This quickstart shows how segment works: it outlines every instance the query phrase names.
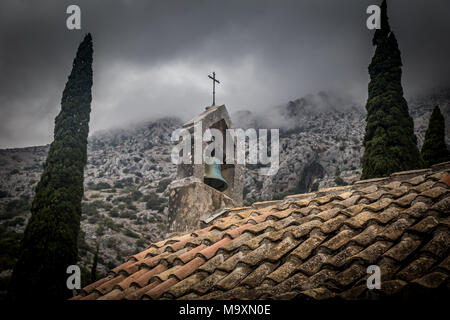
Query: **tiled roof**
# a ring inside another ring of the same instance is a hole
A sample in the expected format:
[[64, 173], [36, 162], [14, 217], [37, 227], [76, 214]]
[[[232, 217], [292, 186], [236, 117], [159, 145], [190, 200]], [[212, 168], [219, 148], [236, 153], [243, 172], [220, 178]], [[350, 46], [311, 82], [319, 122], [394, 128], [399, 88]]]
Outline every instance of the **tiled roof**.
[[151, 245], [148, 249], [129, 258], [127, 262], [111, 270], [109, 276], [85, 287], [75, 299], [87, 300], [98, 299], [287, 299], [295, 298], [320, 299], [336, 298], [355, 299], [367, 296], [367, 267], [374, 264], [380, 266], [382, 285], [377, 295], [392, 295], [412, 286], [431, 289], [449, 288], [450, 259], [449, 255], [450, 239], [450, 161], [427, 169], [397, 173], [385, 178], [360, 181], [351, 186], [323, 189], [317, 192], [286, 197], [283, 201], [256, 202], [252, 207], [234, 208], [205, 228], [188, 234], [173, 237]]

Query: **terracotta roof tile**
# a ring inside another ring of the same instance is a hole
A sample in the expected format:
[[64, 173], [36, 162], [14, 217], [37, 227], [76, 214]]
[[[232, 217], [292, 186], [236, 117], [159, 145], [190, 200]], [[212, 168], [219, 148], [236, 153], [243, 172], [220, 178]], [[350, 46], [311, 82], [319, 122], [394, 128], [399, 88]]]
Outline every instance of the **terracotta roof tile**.
[[144, 272], [133, 280], [130, 285], [134, 285], [133, 284], [142, 288], [148, 285], [150, 280], [154, 275], [159, 274], [166, 271], [167, 267], [163, 265], [159, 265], [154, 268], [150, 270], [146, 269], [144, 269], [148, 272]]
[[311, 275], [315, 274], [316, 273], [320, 270], [322, 266], [327, 260], [328, 256], [322, 253], [318, 253], [305, 262], [299, 266], [299, 270], [301, 270], [304, 274]]
[[130, 287], [124, 296], [123, 299], [130, 300], [140, 300], [146, 292], [155, 287], [160, 283], [158, 282], [153, 282], [139, 289], [136, 290], [130, 289], [134, 287]]
[[141, 266], [145, 266], [146, 267], [151, 268], [157, 265], [161, 260], [163, 258], [169, 255], [169, 252], [164, 252], [159, 255], [151, 257], [148, 257], [144, 259], [142, 259], [136, 262], [138, 264]]
[[421, 184], [410, 188], [410, 190], [414, 192], [419, 193], [423, 192], [429, 189], [433, 186], [435, 185], [435, 181], [431, 180], [429, 180]]
[[411, 230], [422, 233], [427, 233], [433, 230], [439, 223], [437, 219], [435, 217], [431, 216], [427, 216], [427, 217], [418, 222], [413, 226], [409, 229]]
[[429, 206], [422, 202], [415, 202], [411, 207], [404, 210], [403, 212], [413, 217], [414, 218], [419, 218], [425, 215], [426, 212], [430, 209]]
[[274, 247], [272, 252], [270, 252], [266, 255], [266, 259], [270, 261], [275, 262], [282, 258], [285, 255], [295, 247], [298, 245], [299, 241], [296, 240], [289, 236], [288, 236], [280, 242]]
[[84, 295], [86, 295], [90, 294], [95, 288], [101, 285], [110, 279], [107, 278], [109, 277], [105, 277], [89, 285], [82, 289], [82, 293], [83, 291]]
[[143, 275], [148, 272], [148, 269], [144, 268], [136, 272], [130, 276], [126, 278], [117, 284], [115, 287], [119, 287], [120, 289], [125, 290], [130, 287], [131, 284], [137, 279]]
[[327, 263], [333, 266], [333, 267], [340, 268], [347, 264], [350, 260], [360, 252], [360, 251], [364, 248], [360, 246], [350, 245], [344, 249], [340, 251], [335, 255], [334, 256], [327, 259]]
[[199, 282], [192, 287], [193, 292], [202, 295], [214, 287], [214, 285], [226, 276], [228, 275], [228, 273], [221, 271], [215, 271], [215, 272], [208, 276], [203, 280]]
[[243, 251], [239, 251], [232, 255], [222, 263], [218, 266], [216, 268], [217, 270], [221, 270], [226, 272], [230, 272], [235, 268], [237, 263], [241, 261], [244, 255], [244, 253]]
[[97, 292], [93, 292], [88, 295], [81, 297], [80, 300], [97, 300], [100, 296], [101, 298], [101, 294]]
[[340, 293], [340, 297], [345, 300], [358, 300], [367, 289], [367, 285], [358, 285], [360, 286], [356, 286], [349, 289]]
[[450, 212], [450, 197], [447, 197], [443, 199], [436, 203], [431, 206], [431, 209], [439, 211], [443, 213], [447, 213]]
[[400, 218], [386, 227], [383, 231], [379, 236], [388, 240], [393, 241], [394, 241], [401, 237], [406, 229], [414, 222], [412, 221], [404, 218]]
[[177, 298], [185, 294], [190, 290], [193, 285], [198, 283], [202, 281], [207, 275], [206, 273], [200, 272], [199, 272], [188, 277], [169, 288], [164, 294], [164, 295], [168, 295], [167, 297], [173, 298]]
[[182, 263], [185, 264], [193, 259], [197, 253], [206, 248], [206, 245], [202, 244], [198, 246], [186, 252], [185, 252], [176, 258], [175, 261], [178, 260]]
[[448, 277], [448, 275], [444, 273], [440, 272], [435, 272], [427, 274], [419, 279], [413, 281], [413, 283], [416, 283], [424, 287], [429, 288], [436, 288], [440, 286]]
[[354, 283], [358, 280], [360, 279], [367, 274], [366, 272], [366, 268], [361, 265], [357, 264], [353, 264], [343, 271], [335, 276], [335, 280], [341, 287], [345, 287], [352, 283]]
[[335, 298], [354, 299], [368, 298], [375, 294], [366, 287], [367, 267], [372, 264], [380, 266], [382, 278], [381, 295], [390, 296], [414, 286], [432, 289], [448, 286], [450, 267], [449, 249], [450, 245], [450, 198], [449, 185], [450, 163], [446, 163], [427, 169], [397, 173], [385, 178], [360, 181], [350, 186], [322, 189], [314, 193], [290, 196], [283, 200], [256, 203], [251, 207], [244, 207], [227, 210], [207, 227], [181, 235], [176, 235], [154, 244], [111, 271], [109, 276], [83, 288], [75, 300], [157, 299], [281, 299], [302, 298], [315, 300]]
[[210, 259], [199, 267], [198, 269], [199, 271], [203, 271], [209, 273], [213, 273], [216, 269], [217, 267], [223, 263], [225, 259], [223, 255], [221, 254], [217, 254], [217, 255]]
[[117, 284], [122, 281], [125, 277], [124, 275], [120, 275], [116, 277], [115, 277], [110, 280], [105, 282], [101, 285], [95, 288], [95, 292], [96, 291], [103, 295], [107, 293]]
[[[272, 280], [278, 283], [279, 283], [285, 280], [292, 274], [299, 269], [300, 263], [294, 259], [293, 260], [292, 258], [287, 260], [287, 261], [267, 275], [267, 279]], [[272, 264], [273, 267], [276, 264]]]
[[326, 242], [322, 244], [324, 246], [333, 251], [338, 249], [349, 242], [351, 238], [354, 234], [354, 231], [350, 230], [344, 230], [340, 232], [335, 236]]
[[386, 295], [393, 295], [401, 291], [407, 284], [405, 281], [399, 280], [392, 280], [388, 281], [385, 281], [381, 287], [381, 291]]
[[209, 232], [212, 228], [214, 226], [208, 226], [202, 229], [198, 230], [197, 230], [192, 233], [192, 235], [196, 236], [200, 236], [205, 234]]
[[439, 231], [435, 232], [433, 239], [426, 244], [422, 249], [422, 250], [430, 253], [437, 257], [443, 257], [446, 252], [448, 252], [448, 251], [450, 244], [450, 236], [448, 230], [444, 231]]
[[251, 267], [244, 265], [240, 265], [242, 266], [237, 267], [225, 277], [218, 282], [216, 283], [215, 288], [216, 287], [221, 290], [229, 290], [233, 288], [241, 281], [252, 271]]
[[360, 252], [356, 255], [355, 254], [354, 258], [358, 258], [363, 260], [365, 263], [370, 265], [375, 263], [380, 256], [389, 249], [392, 245], [392, 243], [387, 241], [377, 241]]
[[450, 255], [439, 264], [438, 268], [444, 269], [443, 270], [443, 271], [448, 273], [449, 271], [450, 273]]
[[421, 244], [421, 240], [420, 239], [416, 239], [409, 237], [405, 237], [397, 244], [384, 254], [387, 256], [397, 261], [402, 261], [412, 253]]
[[345, 208], [349, 207], [354, 205], [360, 200], [361, 196], [357, 194], [356, 194], [342, 201], [338, 201], [337, 204], [342, 207]]
[[381, 234], [382, 230], [384, 230], [384, 227], [377, 224], [374, 224], [369, 226], [360, 233], [354, 236], [351, 240], [362, 246], [366, 247], [373, 243], [377, 236]]
[[377, 263], [381, 270], [381, 275], [382, 281], [388, 280], [393, 278], [398, 271], [400, 270], [401, 266], [398, 262], [388, 257], [382, 256]]
[[398, 277], [402, 279], [407, 281], [411, 281], [424, 275], [436, 262], [436, 260], [432, 258], [428, 257], [421, 257], [416, 260], [413, 261], [407, 266], [398, 273]]
[[265, 262], [259, 266], [241, 282], [242, 285], [251, 287], [253, 288], [261, 284], [262, 281], [275, 269], [278, 264], [279, 263], [275, 263]]
[[225, 234], [231, 238], [232, 239], [233, 239], [241, 235], [242, 233], [243, 232], [252, 226], [251, 224], [246, 224], [239, 227], [238, 227], [226, 232]]
[[190, 261], [190, 262], [173, 272], [173, 276], [174, 276], [179, 280], [181, 280], [185, 278], [194, 272], [201, 265], [205, 262], [205, 259], [204, 259], [200, 257], [196, 257], [196, 258]]
[[448, 189], [449, 188], [445, 188], [438, 186], [431, 189], [424, 191], [419, 195], [427, 197], [434, 199], [439, 197], [449, 192]]
[[291, 254], [297, 257], [301, 260], [305, 259], [310, 255], [312, 251], [322, 243], [326, 236], [322, 236], [318, 235], [316, 236], [312, 236], [307, 239], [304, 241], [298, 246], [293, 250]]
[[144, 298], [147, 297], [152, 299], [156, 299], [160, 297], [165, 291], [178, 282], [178, 280], [174, 278], [170, 278], [153, 288], [146, 292], [143, 296]]
[[262, 243], [259, 247], [254, 250], [250, 251], [242, 258], [241, 262], [242, 262], [248, 265], [253, 266], [257, 265], [262, 262], [265, 258], [265, 256], [271, 252], [275, 246], [272, 242], [264, 242], [266, 243]]
[[295, 238], [299, 238], [311, 233], [309, 232], [315, 228], [319, 228], [321, 225], [322, 224], [320, 220], [314, 220], [307, 222], [298, 226], [294, 227], [291, 232]]
[[349, 218], [344, 215], [339, 215], [335, 217], [324, 222], [320, 228], [320, 229], [322, 232], [327, 234], [332, 232], [340, 228], [343, 224], [343, 223]]
[[336, 295], [336, 294], [325, 288], [321, 287], [322, 288], [317, 288], [309, 290], [303, 291], [302, 290], [301, 294], [313, 299], [314, 300], [322, 300], [334, 298]]
[[446, 176], [440, 179], [439, 182], [445, 183], [447, 186], [450, 186], [450, 175], [446, 175]]
[[175, 272], [183, 266], [178, 265], [176, 266], [174, 266], [162, 272], [158, 273], [154, 275], [150, 278], [150, 282], [155, 282], [153, 281], [159, 282], [163, 282], [167, 280], [172, 274], [173, 276]]
[[199, 254], [203, 256], [205, 260], [208, 260], [213, 257], [216, 253], [218, 249], [227, 243], [231, 241], [231, 239], [230, 237], [226, 237], [214, 244], [202, 250], [197, 254]]
[[253, 234], [258, 234], [270, 227], [274, 227], [276, 223], [275, 222], [274, 220], [268, 220], [251, 226], [247, 228], [247, 232], [251, 232]]

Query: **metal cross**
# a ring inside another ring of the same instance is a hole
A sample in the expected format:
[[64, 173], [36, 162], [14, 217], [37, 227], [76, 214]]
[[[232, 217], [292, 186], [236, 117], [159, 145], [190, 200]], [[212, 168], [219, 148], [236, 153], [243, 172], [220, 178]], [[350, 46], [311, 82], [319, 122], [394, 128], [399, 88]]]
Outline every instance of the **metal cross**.
[[215, 84], [216, 82], [220, 84], [220, 83], [215, 77], [215, 72], [212, 72], [213, 76], [209, 75], [208, 76], [209, 78], [213, 80], [213, 102], [212, 104], [214, 107], [215, 103]]

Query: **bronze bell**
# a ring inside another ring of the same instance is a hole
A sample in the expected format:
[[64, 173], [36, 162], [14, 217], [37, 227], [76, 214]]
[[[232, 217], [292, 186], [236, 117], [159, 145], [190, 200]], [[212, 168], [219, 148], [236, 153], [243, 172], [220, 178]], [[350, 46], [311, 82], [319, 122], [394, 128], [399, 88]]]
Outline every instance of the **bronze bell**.
[[228, 184], [226, 180], [222, 177], [220, 162], [219, 164], [217, 158], [213, 164], [206, 164], [205, 172], [204, 183], [222, 192], [226, 190], [228, 188]]

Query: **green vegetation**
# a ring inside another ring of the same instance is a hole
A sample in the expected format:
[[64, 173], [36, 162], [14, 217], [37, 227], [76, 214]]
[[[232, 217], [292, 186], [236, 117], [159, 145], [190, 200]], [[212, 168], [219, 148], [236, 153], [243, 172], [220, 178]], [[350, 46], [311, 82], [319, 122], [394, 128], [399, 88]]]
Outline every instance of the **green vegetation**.
[[12, 220], [1, 223], [6, 227], [14, 227], [18, 225], [24, 225], [25, 221], [25, 218], [20, 216], [15, 218]]
[[168, 202], [163, 198], [159, 197], [155, 192], [151, 192], [150, 194], [144, 196], [143, 199], [146, 203], [146, 208], [149, 209], [160, 211], [161, 213], [166, 206]]
[[82, 256], [86, 255], [90, 248], [89, 247], [85, 239], [86, 234], [85, 233], [82, 229], [80, 229], [78, 237], [78, 245], [79, 255]]
[[133, 186], [134, 180], [133, 182], [133, 178], [129, 177], [130, 178], [124, 178], [119, 180], [114, 183], [114, 188], [120, 188], [118, 189], [124, 188], [128, 186]]
[[91, 275], [90, 279], [91, 283], [95, 282], [97, 279], [97, 268], [99, 252], [99, 246], [100, 248], [98, 241], [96, 245], [96, 250], [94, 255], [92, 268], [91, 271]]
[[125, 210], [123, 211], [121, 211], [119, 216], [120, 218], [124, 218], [133, 220], [137, 219], [136, 214], [132, 212]]
[[73, 63], [72, 71], [65, 86], [61, 102], [61, 110], [55, 120], [54, 140], [50, 146], [41, 179], [36, 188], [36, 194], [31, 206], [32, 215], [26, 227], [8, 292], [8, 299], [16, 301], [38, 300], [55, 301], [63, 300], [71, 296], [71, 292], [66, 285], [67, 275], [66, 271], [67, 266], [76, 264], [78, 259], [78, 236], [80, 228], [81, 204], [83, 193], [84, 168], [87, 160], [87, 141], [89, 126], [92, 79], [92, 37], [88, 33], [80, 45]]
[[3, 211], [0, 211], [0, 221], [10, 219], [20, 214], [24, 214], [30, 210], [30, 206], [29, 201], [27, 197], [22, 197], [19, 199], [15, 199], [8, 202], [7, 203]]
[[115, 208], [114, 208], [109, 211], [109, 215], [114, 218], [115, 218], [119, 217], [119, 213], [117, 209]]
[[130, 196], [132, 200], [133, 201], [137, 201], [142, 198], [143, 194], [138, 190], [133, 190], [130, 192]]
[[273, 200], [281, 200], [285, 198], [287, 196], [302, 193], [298, 188], [293, 188], [288, 190], [287, 190], [281, 193], [276, 194], [274, 195]]
[[101, 182], [97, 183], [98, 184], [92, 186], [91, 189], [94, 190], [102, 190], [111, 188], [111, 185], [105, 182]]
[[117, 232], [118, 231], [119, 231], [121, 227], [120, 225], [115, 223], [111, 218], [107, 217], [103, 218], [102, 222], [105, 227]]
[[82, 205], [82, 214], [84, 214], [88, 216], [94, 216], [98, 215], [98, 208], [91, 202], [83, 202]]
[[104, 235], [105, 228], [103, 224], [99, 224], [97, 227], [96, 232], [96, 236], [100, 237]]
[[369, 67], [370, 79], [366, 109], [367, 109], [366, 128], [363, 144], [365, 149], [362, 161], [362, 179], [366, 179], [387, 176], [394, 172], [419, 168], [423, 165], [417, 145], [413, 121], [408, 111], [408, 105], [403, 96], [403, 91], [401, 83], [402, 67], [401, 57], [396, 38], [388, 23], [386, 0], [382, 2], [381, 9], [381, 28], [376, 30], [373, 40], [376, 50]]
[[[7, 230], [7, 227], [3, 225], [0, 225], [0, 270], [9, 270], [13, 268], [17, 260], [17, 253], [20, 248], [20, 242], [22, 238], [22, 234], [9, 230]], [[5, 277], [0, 283], [0, 300], [4, 299], [10, 280], [10, 277]]]
[[5, 191], [1, 190], [0, 191], [0, 199], [4, 198], [9, 197], [9, 193]]
[[22, 238], [22, 234], [7, 229], [7, 227], [3, 225], [0, 225], [0, 253], [1, 251], [0, 260], [0, 270], [5, 270], [12, 269], [17, 259], [17, 253], [20, 247], [20, 242]]
[[337, 186], [344, 186], [349, 184], [347, 183], [340, 177], [340, 176], [336, 176], [334, 182], [335, 182]]
[[144, 239], [140, 238], [137, 240], [136, 241], [136, 246], [138, 249], [142, 249], [146, 247], [146, 241]]
[[161, 180], [160, 180], [157, 187], [156, 192], [160, 193], [165, 191], [167, 187], [171, 182], [171, 179], [163, 179]]
[[310, 192], [314, 192], [318, 190], [319, 186], [319, 182], [316, 182], [312, 184], [310, 188]]
[[422, 148], [421, 152], [425, 165], [429, 167], [434, 164], [445, 162], [450, 160], [450, 153], [445, 142], [445, 119], [441, 113], [439, 108], [440, 107], [436, 106], [433, 111], [430, 118], [428, 128], [425, 135], [425, 139]]
[[139, 238], [140, 236], [136, 233], [128, 229], [125, 229], [124, 234], [126, 236], [134, 238]]

